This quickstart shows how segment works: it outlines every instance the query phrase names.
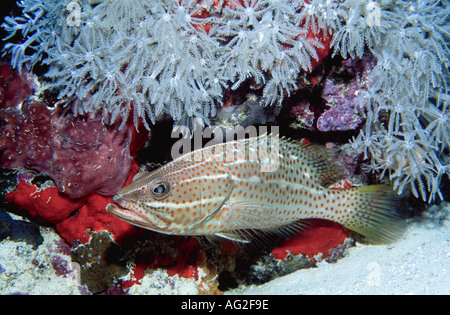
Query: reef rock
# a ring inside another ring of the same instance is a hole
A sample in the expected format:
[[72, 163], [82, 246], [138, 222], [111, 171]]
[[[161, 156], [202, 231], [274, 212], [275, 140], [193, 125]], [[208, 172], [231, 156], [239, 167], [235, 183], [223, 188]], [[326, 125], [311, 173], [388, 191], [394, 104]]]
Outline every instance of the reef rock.
[[3, 151], [2, 160], [2, 166], [6, 168], [22, 167], [45, 173], [54, 180], [59, 191], [64, 193], [72, 198], [79, 198], [94, 192], [106, 195], [113, 195], [123, 184], [129, 173], [131, 162], [130, 152], [131, 132], [129, 128], [118, 129], [118, 124], [105, 125], [100, 118], [95, 117], [91, 114], [80, 116], [65, 115], [56, 109], [48, 109], [45, 104], [30, 100], [26, 100], [18, 107], [12, 107], [1, 110], [5, 123], [0, 128], [0, 151]]

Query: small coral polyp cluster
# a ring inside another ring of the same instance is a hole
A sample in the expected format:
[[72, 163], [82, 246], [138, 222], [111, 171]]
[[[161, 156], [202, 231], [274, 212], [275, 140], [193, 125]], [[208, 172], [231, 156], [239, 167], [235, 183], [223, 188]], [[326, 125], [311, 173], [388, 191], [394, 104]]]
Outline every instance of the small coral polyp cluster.
[[[179, 1], [117, 1], [31, 1], [25, 0], [20, 2], [25, 16], [7, 19], [3, 27], [13, 35], [20, 31], [26, 40], [19, 44], [7, 44], [6, 50], [12, 52], [12, 65], [20, 70], [24, 64], [28, 69], [41, 62], [49, 67], [43, 89], [58, 90], [60, 99], [76, 101], [72, 104], [76, 113], [96, 111], [111, 113], [111, 121], [120, 116], [128, 117], [132, 106], [135, 117], [147, 117], [154, 123], [155, 117], [164, 112], [170, 114], [177, 123], [187, 123], [192, 118], [202, 118], [206, 121], [215, 114], [216, 105], [221, 101], [224, 88], [238, 88], [248, 77], [265, 86], [264, 94], [270, 104], [282, 98], [283, 94], [296, 86], [296, 79], [300, 71], [311, 70], [313, 60], [320, 59], [315, 49], [324, 47], [318, 37], [327, 36], [336, 22], [319, 23], [321, 29], [304, 26], [303, 20], [311, 9], [300, 1]], [[307, 19], [307, 24], [316, 25], [317, 18], [313, 15]], [[336, 5], [330, 3], [329, 11]]]
[[264, 103], [282, 105], [299, 87], [299, 77], [315, 68], [331, 50], [333, 56], [339, 55], [343, 58], [362, 58], [364, 53], [370, 53], [376, 60], [374, 67], [366, 76], [366, 87], [355, 92], [350, 104], [334, 108], [319, 122], [323, 130], [332, 128], [340, 108], [344, 109], [347, 121], [356, 128], [366, 122], [359, 135], [351, 143], [352, 148], [371, 159], [369, 169], [389, 175], [399, 193], [409, 186], [415, 195], [430, 200], [440, 195], [439, 186], [442, 177], [449, 174], [450, 123], [448, 86], [449, 64], [450, 11], [448, 1], [430, 0], [391, 1], [345, 0], [340, 1], [324, 0], [293, 1], [277, 0], [176, 0], [163, 1], [80, 0], [21, 0], [22, 16], [6, 17], [3, 27], [9, 34], [8, 39], [20, 34], [22, 40], [5, 44], [4, 52], [11, 53], [11, 64], [20, 71], [44, 64], [48, 69], [41, 78], [40, 92], [47, 90], [57, 92], [58, 99], [76, 114], [97, 113], [107, 123], [114, 123], [119, 117], [123, 127], [131, 113], [136, 126], [140, 116], [146, 128], [163, 113], [169, 114], [177, 124], [192, 125], [193, 118], [202, 118], [206, 124], [222, 104], [224, 93], [232, 91], [249, 82], [260, 89]]

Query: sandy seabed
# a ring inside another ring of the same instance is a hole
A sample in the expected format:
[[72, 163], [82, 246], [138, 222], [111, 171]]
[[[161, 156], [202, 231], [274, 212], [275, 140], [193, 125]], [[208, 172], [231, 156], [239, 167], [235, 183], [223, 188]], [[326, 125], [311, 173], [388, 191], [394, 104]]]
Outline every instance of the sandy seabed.
[[[426, 216], [418, 217], [412, 220], [407, 231], [401, 239], [395, 243], [387, 245], [369, 245], [359, 243], [348, 250], [345, 257], [332, 264], [322, 261], [315, 268], [303, 269], [261, 285], [246, 286], [226, 292], [225, 294], [284, 295], [311, 294], [450, 294], [450, 202], [432, 206], [425, 212]], [[45, 242], [36, 249], [24, 243], [4, 240], [0, 244], [0, 294], [81, 294], [86, 291], [81, 288], [77, 271], [68, 254], [60, 254], [57, 248], [62, 239], [51, 229], [40, 227]], [[193, 279], [171, 279], [174, 287], [169, 287], [167, 273], [160, 271], [161, 275], [155, 272], [143, 279], [142, 284], [133, 286], [128, 293], [133, 294], [198, 294], [197, 285]], [[55, 272], [55, 260], [60, 266], [65, 265], [65, 273], [62, 277]]]

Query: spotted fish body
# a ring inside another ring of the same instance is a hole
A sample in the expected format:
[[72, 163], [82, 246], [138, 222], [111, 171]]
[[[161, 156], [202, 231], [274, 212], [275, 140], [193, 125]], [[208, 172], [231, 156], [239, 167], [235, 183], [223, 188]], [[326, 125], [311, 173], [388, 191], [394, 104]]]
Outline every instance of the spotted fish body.
[[319, 218], [337, 222], [380, 243], [390, 242], [398, 236], [403, 228], [403, 224], [396, 211], [398, 198], [389, 185], [377, 185], [353, 188], [345, 190], [335, 190], [326, 188], [342, 175], [342, 171], [326, 148], [316, 145], [303, 145], [284, 139], [264, 135], [262, 136], [219, 144], [186, 154], [152, 172], [141, 172], [136, 175], [132, 183], [118, 191], [113, 200], [118, 204], [109, 204], [106, 211], [132, 224], [162, 233], [176, 235], [214, 235], [239, 241], [248, 241], [246, 230], [258, 230], [278, 232], [286, 231], [303, 219]]

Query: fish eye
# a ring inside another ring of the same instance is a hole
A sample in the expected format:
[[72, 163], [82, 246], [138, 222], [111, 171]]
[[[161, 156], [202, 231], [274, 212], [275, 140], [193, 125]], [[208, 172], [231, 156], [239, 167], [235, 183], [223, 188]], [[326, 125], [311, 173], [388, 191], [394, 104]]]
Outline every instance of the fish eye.
[[165, 181], [161, 181], [154, 184], [151, 190], [152, 194], [155, 199], [160, 200], [165, 199], [170, 193], [170, 186], [169, 182]]

